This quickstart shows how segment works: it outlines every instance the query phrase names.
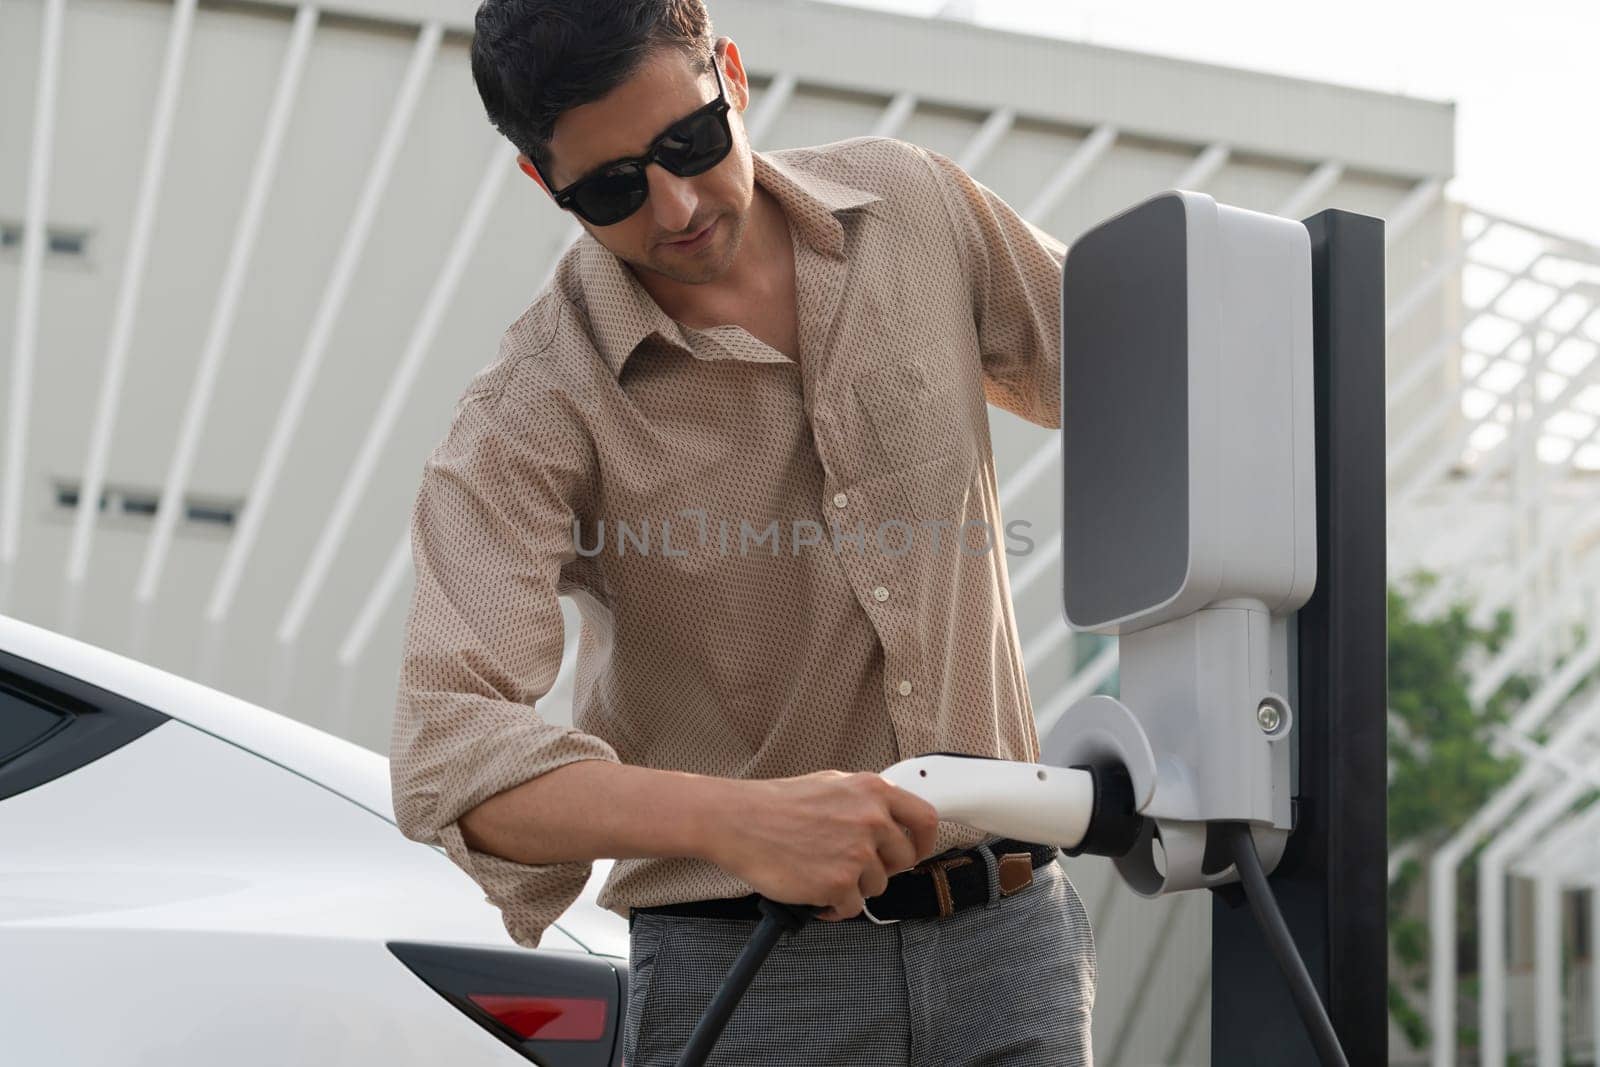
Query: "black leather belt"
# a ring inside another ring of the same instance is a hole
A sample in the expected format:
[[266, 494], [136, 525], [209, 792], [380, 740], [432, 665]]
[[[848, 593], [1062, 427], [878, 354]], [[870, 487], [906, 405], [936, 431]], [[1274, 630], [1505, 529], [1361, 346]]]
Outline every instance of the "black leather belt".
[[[987, 903], [989, 896], [987, 864], [977, 847], [931, 857], [910, 870], [892, 876], [884, 893], [866, 900], [866, 911], [854, 918], [885, 923], [908, 919], [943, 918], [972, 905]], [[1057, 858], [1057, 847], [1005, 839], [988, 843], [998, 867], [999, 896], [1010, 896], [1032, 884], [1034, 870]], [[707, 900], [630, 909], [630, 916], [642, 913], [697, 918], [760, 920], [757, 894], [742, 897]]]

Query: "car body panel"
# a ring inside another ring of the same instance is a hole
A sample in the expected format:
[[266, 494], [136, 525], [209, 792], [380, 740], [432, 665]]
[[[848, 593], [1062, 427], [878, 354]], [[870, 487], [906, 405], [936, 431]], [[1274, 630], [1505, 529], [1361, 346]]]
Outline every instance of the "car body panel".
[[[479, 895], [468, 877], [435, 851], [408, 841], [370, 812], [242, 749], [173, 719], [84, 767], [0, 803], [0, 971], [8, 1061], [65, 1065], [157, 1061], [168, 1064], [397, 1063], [510, 1064], [528, 1062], [446, 1002], [391, 955], [385, 942], [401, 938], [505, 948], [509, 940], [493, 908], [469, 906]], [[550, 941], [576, 953], [583, 947], [558, 932]]]
[[158, 1064], [164, 1067], [282, 1067], [287, 1064], [448, 1064], [452, 1067], [527, 1067], [529, 1061], [440, 997], [375, 940], [220, 930], [0, 925], [0, 951], [9, 963], [0, 969], [4, 1062], [69, 1067]]
[[16, 925], [208, 930], [335, 937], [445, 939], [505, 947], [509, 939], [493, 908], [459, 906], [482, 895], [464, 873], [429, 848], [419, 847], [358, 806], [240, 748], [173, 720], [78, 770], [0, 803], [0, 923]]
[[[168, 868], [133, 861], [107, 869], [105, 856], [128, 854], [102, 828], [112, 824], [140, 846], [164, 849], [200, 881], [243, 877], [250, 883], [329, 894], [325, 918], [330, 931], [370, 930], [378, 937], [435, 938], [512, 945], [497, 910], [485, 902], [481, 890], [438, 849], [405, 839], [393, 824], [388, 761], [368, 749], [188, 679], [12, 618], [0, 616], [0, 649], [154, 708], [176, 720], [70, 774], [0, 803], [0, 879], [13, 878], [9, 890], [0, 888], [0, 918], [26, 898], [37, 911], [49, 870], [81, 872], [86, 862], [115, 877], [97, 897], [96, 878], [83, 878], [91, 901], [134, 890], [140, 877], [148, 893]], [[581, 949], [626, 959], [627, 923], [594, 902], [610, 863], [599, 861], [581, 897], [542, 938], [540, 948]], [[29, 824], [74, 834], [70, 842], [56, 838], [52, 861], [47, 843], [32, 840], [34, 888], [22, 886], [13, 842], [27, 845]], [[351, 907], [335, 883], [335, 872], [346, 872], [353, 887], [379, 880], [404, 886], [406, 891]], [[82, 810], [56, 803], [73, 784], [99, 789], [101, 801]], [[180, 909], [198, 923], [225, 893], [218, 891]], [[116, 797], [142, 798], [126, 820], [115, 817]], [[322, 882], [289, 882], [298, 868], [321, 873]], [[48, 813], [29, 809], [29, 798], [53, 805]], [[427, 916], [428, 929], [412, 929], [417, 915]], [[269, 873], [259, 865], [268, 856], [279, 867]], [[210, 808], [227, 816], [219, 823]]]

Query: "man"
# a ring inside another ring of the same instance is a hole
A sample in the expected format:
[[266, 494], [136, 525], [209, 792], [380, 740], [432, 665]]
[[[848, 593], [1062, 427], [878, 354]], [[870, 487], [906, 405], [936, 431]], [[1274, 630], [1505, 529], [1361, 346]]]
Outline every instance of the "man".
[[[1002, 841], [949, 821], [875, 773], [903, 757], [939, 751], [1028, 760], [1039, 751], [1007, 583], [986, 401], [1045, 426], [1058, 426], [1061, 243], [1033, 228], [945, 157], [894, 139], [860, 138], [812, 149], [754, 153], [743, 127], [751, 89], [737, 45], [712, 33], [702, 0], [486, 0], [477, 13], [472, 69], [491, 122], [521, 150], [518, 166], [586, 231], [459, 400], [449, 432], [426, 462], [411, 525], [416, 572], [391, 746], [395, 808], [405, 835], [442, 846], [482, 887], [518, 943], [530, 946], [579, 893], [596, 858], [617, 858], [599, 903], [630, 918], [632, 960], [624, 1056], [633, 1067], [672, 1062], [753, 926], [754, 895], [826, 907], [820, 918], [779, 944], [734, 1016], [713, 1064], [1087, 1064], [1096, 961], [1086, 916], [1051, 847]], [[562, 594], [582, 610], [571, 729], [538, 714], [563, 658]]]

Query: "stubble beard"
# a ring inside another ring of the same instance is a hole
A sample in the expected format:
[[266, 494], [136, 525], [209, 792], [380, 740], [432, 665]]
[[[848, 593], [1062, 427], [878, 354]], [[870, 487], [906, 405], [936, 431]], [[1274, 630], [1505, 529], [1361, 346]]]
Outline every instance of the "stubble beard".
[[722, 246], [714, 258], [701, 258], [688, 262], [676, 259], [669, 251], [657, 261], [646, 264], [650, 270], [683, 284], [706, 284], [719, 280], [729, 271], [736, 256], [745, 229], [746, 215], [725, 214], [718, 217], [718, 228], [724, 232], [713, 235], [713, 242]]

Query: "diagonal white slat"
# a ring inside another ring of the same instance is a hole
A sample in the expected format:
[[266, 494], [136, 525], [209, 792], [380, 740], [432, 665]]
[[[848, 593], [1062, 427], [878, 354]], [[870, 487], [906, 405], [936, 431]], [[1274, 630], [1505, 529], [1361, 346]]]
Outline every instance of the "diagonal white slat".
[[1288, 218], [1299, 218], [1322, 201], [1342, 177], [1344, 170], [1343, 164], [1331, 160], [1324, 162], [1312, 171], [1287, 199], [1280, 204], [1275, 214]]
[[[1426, 305], [1446, 282], [1457, 277], [1463, 264], [1468, 260], [1474, 243], [1465, 242], [1455, 252], [1443, 258], [1399, 297], [1388, 299], [1386, 313], [1386, 334], [1391, 337], [1419, 310]], [[1500, 295], [1507, 291], [1516, 280], [1514, 275], [1502, 290]], [[1496, 300], [1490, 300], [1483, 310], [1491, 310]], [[1531, 263], [1523, 272], [1533, 269]]]
[[[1390, 411], [1421, 382], [1445, 371], [1445, 359], [1456, 351], [1466, 330], [1484, 316], [1498, 313], [1503, 299], [1522, 281], [1530, 277], [1550, 256], [1540, 252], [1519, 270], [1507, 274], [1494, 294], [1478, 306], [1461, 307], [1453, 332], [1442, 337], [1423, 354], [1412, 359], [1409, 368], [1386, 389], [1386, 406]], [[1401, 296], [1389, 302], [1386, 318], [1386, 334], [1390, 337], [1433, 297], [1448, 279], [1457, 277], [1463, 265], [1469, 262], [1474, 246], [1499, 224], [1491, 223], [1439, 262]], [[1414, 427], [1389, 456], [1388, 468], [1391, 473], [1403, 466], [1405, 454], [1435, 434], [1438, 422], [1452, 410], [1457, 398], [1445, 397], [1430, 413], [1429, 425]], [[1510, 348], [1507, 344], [1494, 358], [1502, 358]], [[1485, 368], [1493, 363], [1492, 359], [1485, 362]]]
[[[1557, 610], [1549, 610], [1535, 620], [1521, 624], [1499, 652], [1469, 675], [1468, 697], [1472, 706], [1480, 708], [1495, 695], [1515, 670], [1529, 660], [1550, 639], [1552, 632], [1564, 629], [1569, 619]], [[1511, 597], [1530, 580], [1530, 574], [1520, 572], [1511, 576], [1510, 582], [1492, 588], [1485, 598], [1497, 607]], [[1582, 601], [1582, 594], [1595, 587], [1595, 576], [1593, 569], [1580, 576], [1583, 580], [1566, 590], [1566, 596], [1547, 607], [1559, 610], [1569, 600]], [[1591, 507], [1572, 533], [1579, 537], [1592, 536], [1600, 522], [1600, 505]], [[1523, 563], [1529, 564], [1539, 557], [1531, 553]]]
[[[1548, 524], [1534, 547], [1519, 560], [1509, 574], [1486, 576], [1476, 590], [1476, 602], [1471, 615], [1473, 624], [1486, 628], [1492, 625], [1495, 613], [1514, 598], [1518, 590], [1528, 587], [1559, 551], [1575, 544], [1587, 544], [1600, 530], [1600, 499], [1577, 511], [1576, 516], [1559, 524]], [[1519, 657], [1531, 651], [1531, 644], [1552, 626], [1565, 623], [1565, 618], [1546, 612], [1540, 618], [1519, 624], [1519, 632], [1486, 667], [1473, 676], [1471, 693], [1485, 695], [1472, 697], [1476, 707], [1494, 693], [1521, 661]], [[1596, 588], [1596, 572], [1591, 570], [1579, 576], [1584, 580], [1568, 587], [1561, 599], [1565, 601], [1578, 594]], [[1584, 444], [1600, 438], [1600, 421]], [[1562, 468], [1571, 471], [1571, 456]]]
[[[360, 608], [356, 621], [341, 647], [340, 658], [346, 662], [353, 662], [360, 657], [378, 621], [411, 572], [403, 564], [409, 560], [410, 533], [408, 525], [402, 532], [396, 547], [391, 551], [390, 560]], [[536, 290], [541, 291], [548, 285], [566, 249], [585, 232], [580, 223], [570, 219], [564, 222], [556, 243], [556, 248]]]
[[1509, 872], [1519, 877], [1532, 878], [1546, 872], [1567, 877], [1595, 858], [1594, 851], [1600, 843], [1600, 808], [1593, 805], [1568, 814], [1537, 846], [1509, 865]]
[[1208, 146], [1173, 182], [1172, 188], [1200, 192], [1228, 161], [1231, 155], [1230, 147], [1220, 143], [1215, 143]]
[[[19, 283], [10, 370], [4, 473], [0, 480], [0, 565], [9, 572], [19, 553], [21, 506], [37, 344], [39, 313], [60, 72], [65, 0], [46, 0], [42, 14], [40, 37], [40, 63], [37, 78], [24, 213]], [[0, 597], [0, 610], [6, 609], [8, 597]]]
[[245, 566], [270, 507], [277, 480], [309, 398], [315, 379], [406, 135], [442, 38], [442, 23], [430, 22], [420, 30], [386, 127], [348, 227], [292, 379], [245, 502], [243, 513], [212, 591], [206, 611], [207, 623], [220, 624], [230, 611]]
[[1547, 241], [1564, 255], [1568, 255], [1578, 258], [1600, 259], [1600, 245], [1566, 233], [1560, 233], [1505, 216], [1476, 205], [1463, 205], [1475, 216], [1485, 224], [1497, 223], [1509, 226]]
[[1494, 738], [1507, 747], [1526, 757], [1531, 762], [1540, 763], [1559, 773], [1566, 778], [1600, 789], [1600, 768], [1574, 759], [1570, 753], [1536, 741], [1511, 729], [1500, 728], [1493, 731]]
[[[1460, 411], [1460, 392], [1476, 387], [1497, 361], [1508, 356], [1516, 346], [1536, 341], [1537, 324], [1528, 326], [1484, 360], [1475, 375], [1464, 375], [1460, 390], [1442, 395], [1424, 416], [1387, 452], [1386, 471], [1391, 480], [1421, 446], [1431, 443], [1446, 420]], [[1434, 449], [1432, 462], [1414, 473], [1404, 484], [1391, 487], [1391, 506], [1400, 513], [1460, 461], [1478, 422], [1460, 428], [1448, 445]], [[1589, 366], [1569, 380], [1555, 399], [1536, 401], [1532, 420], [1536, 426], [1563, 408], [1596, 377], [1600, 377], [1600, 367]], [[1485, 451], [1469, 479], [1474, 490], [1505, 463], [1512, 450], [1503, 441]], [[1600, 321], [1600, 304], [1593, 305], [1574, 326], [1559, 334], [1544, 350], [1551, 350], [1582, 335], [1590, 320]], [[1542, 319], [1572, 288], [1555, 291], [1538, 315]]]
[[1037, 225], [1042, 225], [1044, 219], [1079, 182], [1084, 178], [1115, 144], [1118, 130], [1113, 126], [1105, 124], [1095, 128], [1079, 145], [1022, 212], [1023, 217]]
[[1065, 645], [1069, 647], [1075, 632], [1060, 613], [1051, 616], [1051, 621], [1042, 632], [1035, 634], [1023, 650], [1024, 665], [1041, 663], [1045, 657], [1054, 653]]
[[1422, 383], [1440, 374], [1446, 358], [1455, 351], [1459, 341], [1459, 331], [1448, 330], [1443, 333], [1418, 356], [1413, 357], [1411, 363], [1391, 382], [1386, 395], [1386, 410], [1390, 413]]
[[102, 492], [155, 220], [196, 7], [196, 0], [176, 0], [172, 10], [165, 54], [126, 258], [122, 270], [118, 295], [79, 493], [65, 575], [68, 586], [81, 586], [86, 575], [94, 528], [99, 512], [97, 503]]
[[1600, 667], [1600, 630], [1594, 630], [1584, 643], [1552, 674], [1543, 680], [1533, 694], [1515, 713], [1510, 724], [1510, 731], [1526, 735], [1539, 728], [1564, 705], [1568, 697], [1582, 688], [1592, 672]]
[[1431, 178], [1420, 182], [1411, 189], [1395, 208], [1391, 210], [1385, 222], [1385, 245], [1391, 246], [1406, 234], [1442, 197], [1444, 182], [1438, 178]]
[[1036, 715], [1037, 731], [1040, 737], [1047, 735], [1057, 724], [1071, 707], [1080, 700], [1093, 694], [1111, 675], [1119, 665], [1119, 643], [1113, 639], [1081, 669], [1070, 680]]
[[283, 140], [295, 102], [318, 19], [318, 8], [304, 3], [297, 11], [247, 191], [196, 372], [180, 426], [179, 435], [159, 501], [135, 593], [135, 600], [146, 604], [153, 599], [171, 541], [227, 347], [270, 190], [280, 162]]
[[[1451, 451], [1441, 452], [1433, 464], [1423, 469], [1405, 485], [1396, 489], [1392, 497], [1394, 506], [1404, 508], [1440, 480], [1459, 459], [1470, 438], [1472, 428], [1468, 427], [1457, 439], [1456, 445]], [[1566, 409], [1576, 398], [1593, 384], [1600, 383], [1600, 361], [1595, 361], [1568, 380], [1558, 393], [1549, 400], [1535, 399], [1528, 423], [1536, 432], [1552, 416]], [[1514, 436], [1509, 434], [1499, 442], [1482, 450], [1471, 473], [1462, 485], [1452, 490], [1456, 499], [1464, 501], [1509, 463], [1515, 451], [1511, 445]], [[1549, 348], [1554, 349], [1569, 340], [1582, 336], [1590, 321], [1600, 324], [1600, 303], [1590, 307], [1576, 325], [1558, 335]]]
[[584, 234], [584, 230], [581, 224], [574, 220], [564, 225], [556, 244], [556, 249], [538, 287], [542, 291], [551, 281], [563, 255], [570, 246]]
[[[1456, 277], [1462, 266], [1470, 261], [1474, 243], [1482, 239], [1481, 235], [1444, 259], [1400, 298], [1390, 302], [1386, 318], [1386, 334], [1392, 337], [1436, 292], [1446, 280]], [[1460, 310], [1463, 316], [1458, 334], [1482, 317], [1501, 313], [1501, 303], [1518, 284], [1534, 275], [1539, 266], [1552, 258], [1546, 253], [1539, 253], [1517, 271], [1507, 273], [1494, 294], [1478, 306], [1465, 306]], [[1539, 313], [1538, 318], [1555, 305], [1553, 301]], [[1503, 349], [1498, 356], [1506, 354]]]
[[[1117, 132], [1113, 126], [1100, 126], [1077, 148], [1043, 190], [1037, 195], [1024, 213], [1025, 219], [1036, 225], [1073, 187], [1115, 143]], [[1024, 462], [1002, 488], [1001, 503], [1002, 511], [1017, 500], [1048, 472], [1058, 469], [1061, 444], [1060, 432], [1055, 430]], [[1059, 549], [1059, 533], [1052, 544]], [[1030, 581], [1021, 581], [1018, 588], [1025, 587]], [[1221, 150], [1225, 160], [1227, 150]]]
[[294, 644], [319, 593], [351, 523], [365, 487], [370, 484], [408, 395], [459, 285], [471, 255], [514, 160], [515, 149], [509, 141], [497, 138], [477, 189], [444, 264], [425, 303], [400, 362], [390, 376], [387, 389], [278, 628], [277, 639], [282, 644]]
[[982, 124], [969, 141], [956, 161], [961, 168], [970, 173], [980, 166], [1010, 130], [1015, 122], [1016, 114], [1013, 109], [1002, 107], [988, 114]]
[[1030, 554], [1026, 563], [1017, 569], [1011, 580], [1012, 595], [1014, 600], [1027, 592], [1035, 583], [1059, 563], [1063, 542], [1062, 530], [1058, 529]]
[[1012, 507], [1047, 473], [1057, 468], [1061, 448], [1059, 431], [1053, 431], [1049, 442], [1035, 450], [1001, 486], [1000, 503], [1002, 512]]
[[1405, 842], [1398, 847], [1391, 847], [1386, 864], [1387, 883], [1392, 884], [1405, 864], [1414, 859], [1421, 849], [1421, 843], [1414, 839]]
[[886, 107], [871, 132], [870, 136], [887, 137], [896, 137], [915, 110], [917, 102], [916, 95], [909, 92], [902, 92], [894, 97]]
[[[378, 579], [364, 601], [350, 630], [341, 645], [339, 656], [341, 663], [352, 664], [362, 655], [381, 617], [410, 574], [410, 534], [408, 525], [401, 535]], [[548, 286], [563, 254], [585, 231], [575, 218], [567, 217], [562, 223], [555, 245], [556, 249], [535, 291], [541, 291]], [[563, 654], [570, 658], [575, 644]], [[567, 672], [570, 666], [564, 661], [562, 671]], [[562, 681], [558, 674], [557, 685]]]
[[385, 611], [407, 577], [411, 575], [412, 556], [409, 526], [389, 554], [373, 589], [364, 602], [338, 651], [337, 658], [341, 667], [351, 667], [359, 660]]
[[774, 125], [792, 97], [798, 85], [798, 77], [790, 72], [783, 72], [776, 76], [766, 90], [756, 108], [756, 113], [746, 124], [749, 143], [759, 148], [765, 145]]

